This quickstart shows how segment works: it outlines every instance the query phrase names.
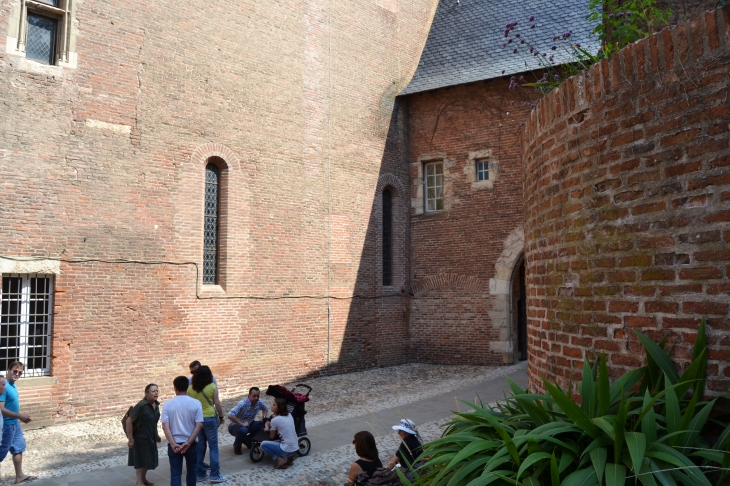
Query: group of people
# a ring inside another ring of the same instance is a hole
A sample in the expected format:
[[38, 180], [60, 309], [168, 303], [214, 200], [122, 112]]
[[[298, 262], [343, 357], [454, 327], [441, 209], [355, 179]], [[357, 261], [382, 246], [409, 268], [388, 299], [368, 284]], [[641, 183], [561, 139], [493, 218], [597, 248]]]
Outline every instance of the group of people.
[[[160, 406], [158, 385], [152, 383], [145, 386], [144, 397], [130, 412], [125, 426], [129, 450], [128, 464], [136, 469], [136, 486], [144, 486], [150, 484], [146, 477], [147, 470], [158, 468], [157, 444], [161, 442], [157, 426], [161, 419], [163, 432], [168, 442], [168, 455], [171, 473], [171, 486], [182, 486], [183, 462], [187, 467], [186, 486], [194, 486], [196, 482], [208, 479], [210, 483], [221, 483], [227, 480], [220, 472], [218, 437], [218, 428], [226, 421], [221, 405], [217, 383], [209, 367], [194, 360], [189, 366], [191, 377], [179, 376], [173, 380], [175, 396]], [[234, 437], [233, 452], [240, 456], [249, 436], [262, 430], [268, 432], [270, 438], [275, 440], [261, 442], [261, 449], [270, 456], [276, 469], [286, 468], [293, 463], [299, 449], [295, 425], [284, 398], [275, 398], [270, 410], [260, 398], [261, 392], [257, 387], [251, 387], [248, 393], [228, 414], [228, 431]], [[360, 484], [363, 478], [371, 478], [382, 465], [374, 438], [369, 431], [357, 432], [353, 441], [359, 459], [349, 469], [350, 485]], [[421, 453], [421, 445], [414, 421], [404, 419], [392, 429], [397, 431], [402, 444], [386, 466], [392, 470], [397, 463], [412, 465]], [[0, 456], [4, 457], [5, 435], [4, 429]], [[18, 446], [10, 451], [14, 454], [22, 454], [22, 449]], [[210, 464], [203, 462], [208, 448]], [[21, 468], [19, 477], [23, 477]]]
[[[364, 484], [375, 476], [379, 470], [383, 470], [383, 465], [380, 459], [374, 436], [368, 431], [360, 431], [355, 434], [353, 442], [358, 459], [350, 466], [348, 477], [348, 485], [358, 486]], [[402, 443], [386, 466], [385, 471], [391, 470], [399, 464], [404, 467], [408, 465], [415, 466], [418, 458], [422, 452], [422, 444], [414, 422], [408, 419], [402, 419], [399, 424], [392, 427], [397, 433]]]
[[25, 368], [24, 364], [18, 360], [10, 363], [6, 376], [0, 375], [0, 411], [3, 423], [2, 432], [2, 437], [0, 441], [0, 464], [10, 452], [15, 472], [14, 484], [25, 483], [38, 479], [37, 477], [25, 474], [22, 467], [23, 453], [26, 449], [26, 444], [20, 422], [27, 424], [32, 421], [30, 415], [20, 412], [20, 406], [17, 388], [17, 380], [21, 378]]
[[[157, 426], [161, 419], [163, 431], [168, 442], [168, 455], [171, 473], [171, 486], [182, 485], [183, 461], [187, 467], [186, 486], [193, 486], [199, 481], [208, 480], [212, 483], [223, 483], [227, 479], [220, 474], [218, 447], [218, 428], [224, 420], [217, 384], [209, 367], [201, 365], [200, 361], [193, 361], [189, 366], [191, 377], [178, 376], [173, 381], [175, 396], [166, 402], [160, 411], [158, 386], [153, 383], [146, 385], [144, 398], [133, 408], [126, 423], [126, 432], [129, 450], [128, 464], [136, 469], [136, 486], [144, 486], [148, 484], [146, 472], [158, 466], [157, 444], [161, 442]], [[210, 448], [210, 465], [204, 462], [206, 448]]]
[[[126, 422], [126, 432], [129, 450], [128, 464], [136, 469], [136, 486], [143, 486], [149, 484], [146, 477], [147, 470], [158, 468], [157, 444], [161, 442], [157, 427], [161, 417], [163, 431], [168, 442], [168, 455], [171, 472], [171, 486], [181, 486], [183, 461], [187, 469], [186, 486], [193, 486], [199, 481], [208, 479], [210, 483], [222, 483], [227, 480], [220, 470], [218, 439], [218, 429], [225, 421], [216, 380], [208, 366], [201, 365], [200, 361], [193, 361], [189, 366], [191, 377], [179, 376], [173, 380], [175, 396], [160, 407], [158, 385], [151, 383], [146, 386], [144, 398], [132, 409]], [[293, 461], [298, 450], [298, 440], [293, 421], [283, 398], [277, 398], [272, 405], [270, 418], [268, 408], [260, 398], [260, 390], [252, 386], [247, 397], [240, 401], [229, 413], [229, 433], [234, 436], [234, 453], [242, 455], [242, 446], [247, 435], [262, 430], [270, 431], [270, 438], [279, 440], [262, 442], [261, 447], [274, 461], [275, 469], [288, 467]], [[203, 461], [208, 448], [210, 464]], [[259, 411], [263, 419], [256, 420]]]

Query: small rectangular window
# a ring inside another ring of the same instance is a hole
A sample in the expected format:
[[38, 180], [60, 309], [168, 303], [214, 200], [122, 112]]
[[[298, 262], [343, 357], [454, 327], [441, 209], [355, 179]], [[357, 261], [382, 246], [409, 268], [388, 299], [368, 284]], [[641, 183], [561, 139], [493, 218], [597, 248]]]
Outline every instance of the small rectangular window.
[[476, 160], [476, 167], [477, 181], [489, 181], [489, 164], [488, 160]]
[[424, 183], [426, 191], [425, 203], [427, 212], [438, 211], [442, 211], [444, 207], [444, 199], [443, 195], [444, 185], [443, 161], [426, 163], [424, 169]]
[[24, 376], [41, 376], [50, 374], [50, 350], [52, 303], [52, 276], [30, 274], [28, 275], [3, 275], [0, 296], [0, 369], [6, 370], [13, 361], [18, 360], [25, 364]]
[[55, 64], [55, 48], [58, 24], [58, 20], [35, 14], [29, 12], [27, 18], [26, 58], [50, 65]]

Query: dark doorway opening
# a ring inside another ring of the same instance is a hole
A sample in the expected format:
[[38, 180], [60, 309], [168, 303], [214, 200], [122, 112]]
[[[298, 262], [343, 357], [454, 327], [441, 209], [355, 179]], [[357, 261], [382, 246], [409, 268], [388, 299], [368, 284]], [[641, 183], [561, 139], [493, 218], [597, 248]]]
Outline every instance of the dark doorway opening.
[[518, 278], [517, 319], [517, 356], [520, 361], [526, 360], [528, 356], [527, 337], [526, 295], [525, 274], [525, 262], [523, 257], [515, 276]]

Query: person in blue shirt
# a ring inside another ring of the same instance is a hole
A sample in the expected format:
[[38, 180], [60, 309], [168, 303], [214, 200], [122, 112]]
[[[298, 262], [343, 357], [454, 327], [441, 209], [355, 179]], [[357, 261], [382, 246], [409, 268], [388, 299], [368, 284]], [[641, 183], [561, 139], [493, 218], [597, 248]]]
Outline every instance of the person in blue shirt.
[[[235, 455], [242, 455], [242, 445], [247, 434], [254, 434], [265, 427], [263, 421], [267, 416], [268, 408], [260, 399], [260, 391], [258, 387], [250, 387], [248, 396], [239, 402], [228, 414], [229, 422], [228, 430], [231, 435], [235, 437], [233, 447]], [[260, 411], [262, 415], [262, 421], [254, 420]]]
[[26, 443], [19, 421], [27, 424], [31, 422], [31, 417], [27, 414], [20, 412], [19, 399], [16, 382], [22, 375], [24, 370], [24, 364], [18, 361], [14, 361], [9, 366], [5, 390], [0, 397], [0, 411], [3, 417], [3, 424], [2, 439], [0, 443], [0, 462], [4, 460], [9, 451], [12, 456], [16, 479], [15, 484], [32, 481], [37, 477], [23, 474], [22, 463], [22, 455], [26, 448]]

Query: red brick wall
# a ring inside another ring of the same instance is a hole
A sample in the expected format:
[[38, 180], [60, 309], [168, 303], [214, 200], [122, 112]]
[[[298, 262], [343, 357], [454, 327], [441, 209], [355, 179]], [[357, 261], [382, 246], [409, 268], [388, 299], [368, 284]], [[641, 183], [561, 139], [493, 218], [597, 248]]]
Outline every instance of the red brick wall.
[[727, 75], [730, 58], [730, 7], [703, 14], [624, 49], [550, 93], [530, 115], [524, 138], [526, 224], [525, 228], [530, 354], [529, 370], [531, 387], [541, 389], [541, 376], [566, 384], [572, 372], [575, 379], [585, 355], [592, 361], [597, 353], [606, 352], [614, 374], [642, 364], [642, 349], [631, 331], [640, 330], [657, 340], [667, 334], [676, 345], [673, 356], [682, 368], [687, 365], [699, 320], [707, 314], [709, 350], [709, 393], [726, 392], [730, 383], [730, 322], [729, 318], [730, 272], [730, 124]]
[[[386, 300], [352, 299], [353, 294], [371, 297], [378, 293], [371, 258], [375, 258], [374, 199], [382, 173], [393, 173], [408, 188], [407, 163], [385, 153], [394, 99], [414, 72], [437, 1], [381, 1], [335, 5], [320, 0], [284, 4], [255, 2], [215, 3], [194, 1], [172, 7], [165, 2], [77, 1], [79, 67], [43, 71], [20, 69], [4, 48], [11, 0], [0, 0], [0, 181], [3, 197], [0, 225], [3, 256], [116, 259], [202, 263], [204, 164], [211, 155], [224, 159], [220, 288], [201, 288], [202, 301], [197, 299], [193, 266], [104, 263], [63, 263], [55, 284], [52, 351], [53, 394], [24, 387], [22, 401], [46, 419], [49, 414], [61, 420], [120, 413], [151, 381], [160, 384], [163, 398], [172, 394], [171, 382], [195, 358], [211, 366], [226, 396], [260, 385], [306, 375], [403, 362], [408, 359], [406, 296]], [[230, 296], [285, 297], [280, 300], [208, 300]], [[117, 125], [118, 131], [88, 125], [89, 119]], [[380, 343], [390, 332], [400, 340]], [[407, 220], [407, 199], [398, 217]], [[336, 297], [328, 311], [327, 294]], [[391, 139], [401, 136], [396, 124]]]
[[[414, 294], [410, 319], [412, 350], [415, 361], [441, 363], [500, 364], [513, 361], [496, 342], [510, 340], [507, 322], [503, 331], [493, 322], [494, 296], [490, 294], [490, 279], [495, 278], [495, 265], [504, 249], [505, 239], [523, 223], [522, 194], [522, 166], [520, 156], [520, 123], [527, 117], [528, 109], [521, 103], [509, 103], [516, 98], [508, 88], [508, 79], [495, 80], [454, 87], [409, 96], [410, 197], [414, 206], [418, 190], [418, 166], [424, 154], [434, 154], [453, 165], [445, 171], [445, 178], [451, 185], [447, 195], [447, 211], [419, 214], [415, 207], [411, 208], [412, 273]], [[492, 189], [474, 189], [465, 172], [470, 152], [490, 150], [499, 164], [498, 177]]]

